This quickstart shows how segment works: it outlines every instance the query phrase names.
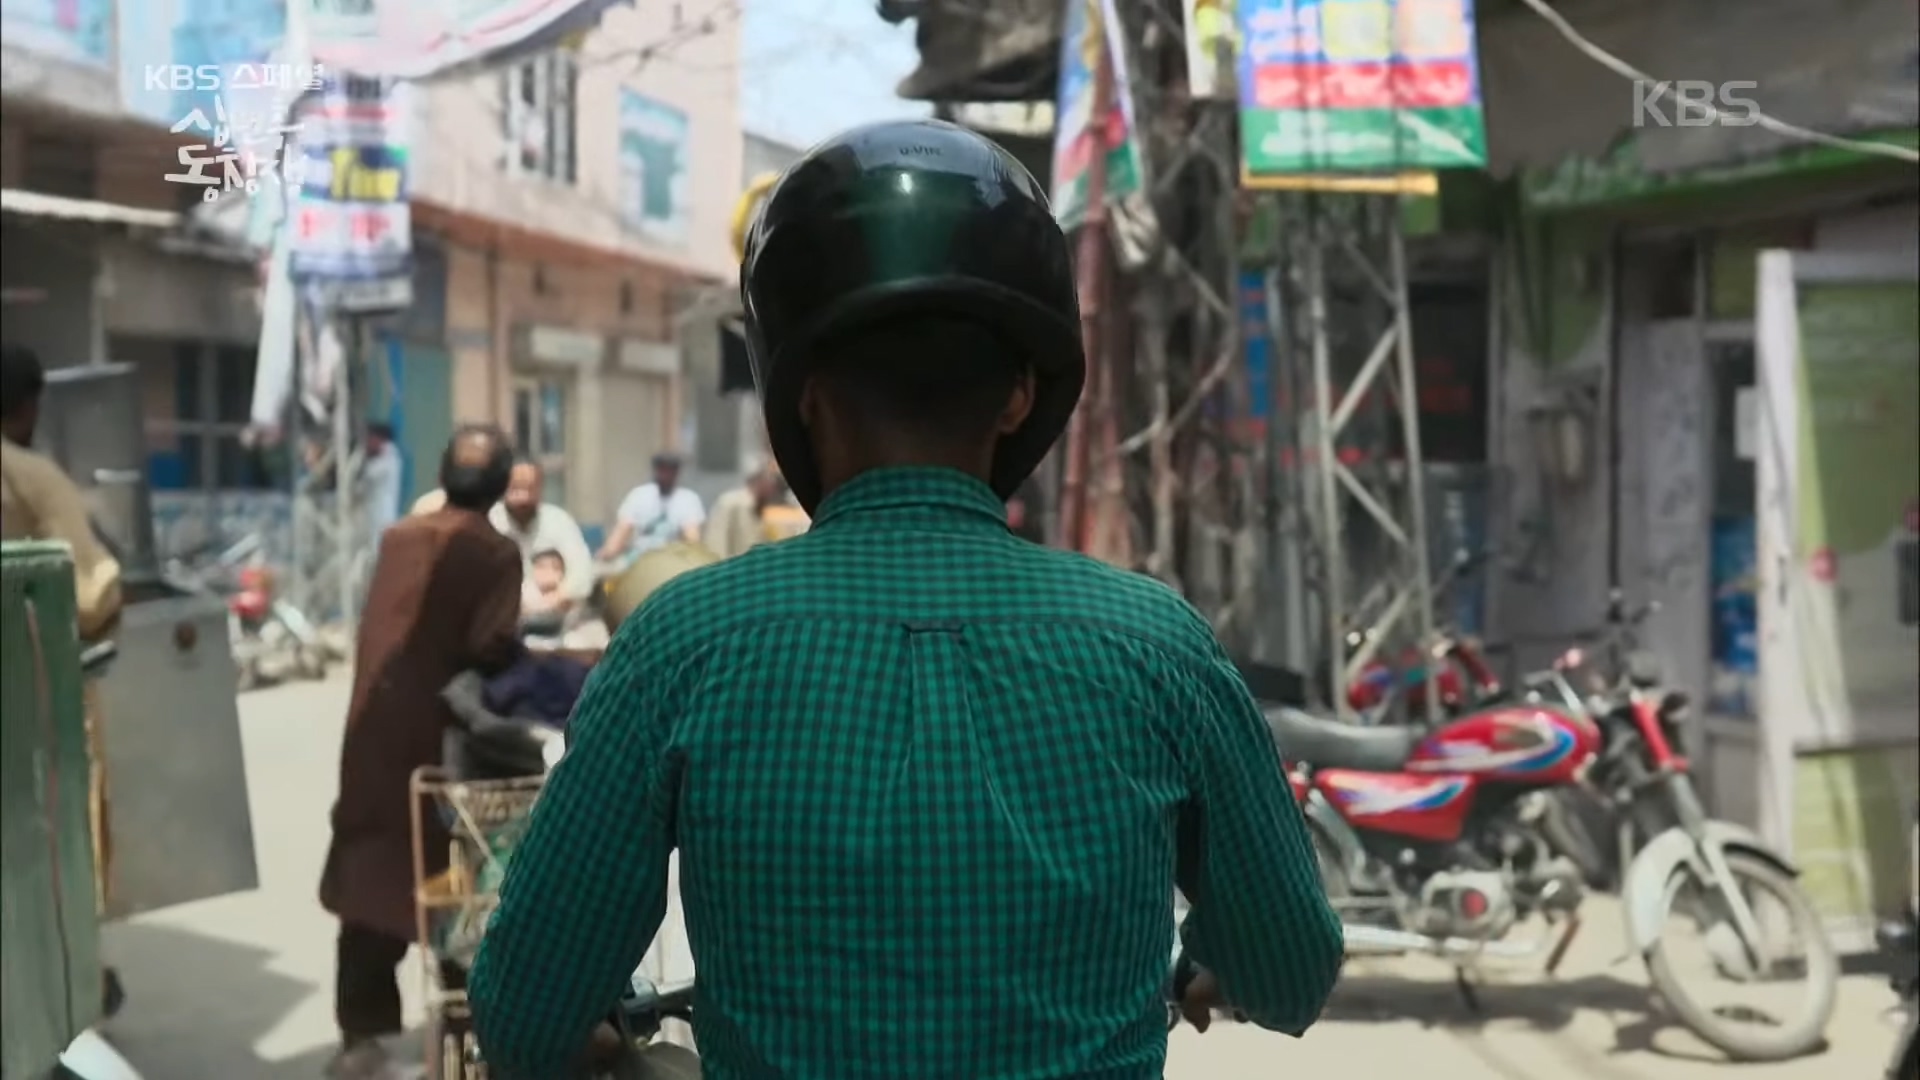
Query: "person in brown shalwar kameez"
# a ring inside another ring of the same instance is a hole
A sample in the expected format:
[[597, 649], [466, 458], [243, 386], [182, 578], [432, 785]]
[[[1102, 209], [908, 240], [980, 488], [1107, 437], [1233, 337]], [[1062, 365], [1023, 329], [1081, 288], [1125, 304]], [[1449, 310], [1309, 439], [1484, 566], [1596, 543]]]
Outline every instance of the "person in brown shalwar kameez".
[[[324, 907], [341, 920], [337, 960], [336, 1015], [344, 1044], [330, 1071], [336, 1078], [388, 1076], [382, 1039], [402, 1031], [398, 968], [416, 934], [410, 777], [417, 768], [440, 763], [445, 729], [453, 719], [439, 692], [460, 672], [476, 669], [489, 673], [510, 663], [516, 653], [522, 570], [519, 549], [489, 523], [487, 512], [507, 489], [512, 448], [498, 429], [474, 426], [457, 431], [443, 456], [440, 479], [448, 501], [437, 511], [400, 520], [383, 534], [360, 626], [350, 704], [342, 750], [339, 797], [332, 813], [333, 834], [319, 894]], [[445, 870], [449, 838], [430, 817], [423, 841], [429, 875]]]

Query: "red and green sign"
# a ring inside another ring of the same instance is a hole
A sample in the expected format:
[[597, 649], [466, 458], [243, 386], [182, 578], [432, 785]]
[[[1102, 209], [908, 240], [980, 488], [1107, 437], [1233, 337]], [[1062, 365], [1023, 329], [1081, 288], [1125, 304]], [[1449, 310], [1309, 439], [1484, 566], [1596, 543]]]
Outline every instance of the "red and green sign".
[[1241, 127], [1244, 166], [1251, 176], [1334, 173], [1381, 173], [1486, 165], [1486, 143], [1474, 38], [1473, 0], [1238, 0]]

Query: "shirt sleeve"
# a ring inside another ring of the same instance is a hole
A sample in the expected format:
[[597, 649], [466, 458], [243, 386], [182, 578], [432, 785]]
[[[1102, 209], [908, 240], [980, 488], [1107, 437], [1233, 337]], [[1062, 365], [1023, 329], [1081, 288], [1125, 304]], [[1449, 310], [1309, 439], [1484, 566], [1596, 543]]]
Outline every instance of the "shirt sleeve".
[[647, 489], [645, 485], [631, 489], [616, 508], [615, 516], [616, 522], [624, 522], [637, 526], [643, 523], [646, 512], [645, 506]]
[[1269, 728], [1235, 668], [1215, 643], [1210, 659], [1180, 680], [1187, 687], [1188, 709], [1181, 723], [1193, 794], [1182, 820], [1180, 857], [1182, 886], [1192, 906], [1181, 932], [1187, 956], [1216, 975], [1224, 999], [1262, 1027], [1299, 1037], [1317, 1019], [1342, 967], [1344, 948], [1342, 925], [1326, 898], [1304, 817], [1294, 798]]
[[569, 1074], [593, 1027], [608, 1014], [643, 958], [666, 913], [669, 856], [674, 847], [678, 763], [668, 747], [677, 704], [670, 673], [650, 670], [644, 659], [658, 649], [656, 620], [629, 619], [590, 678], [568, 728], [568, 748], [535, 806], [529, 830], [509, 865], [496, 913], [483, 940], [468, 991], [476, 1033], [496, 1080], [545, 1080]]
[[673, 515], [675, 525], [681, 528], [698, 528], [703, 525], [706, 519], [705, 506], [698, 494], [688, 489], [680, 489], [673, 502]]
[[78, 487], [60, 470], [48, 462], [47, 468], [34, 470], [31, 491], [25, 494], [31, 499], [47, 538], [66, 542], [71, 549], [75, 575], [78, 630], [83, 640], [94, 640], [110, 631], [122, 607], [121, 568], [95, 534], [85, 500]]

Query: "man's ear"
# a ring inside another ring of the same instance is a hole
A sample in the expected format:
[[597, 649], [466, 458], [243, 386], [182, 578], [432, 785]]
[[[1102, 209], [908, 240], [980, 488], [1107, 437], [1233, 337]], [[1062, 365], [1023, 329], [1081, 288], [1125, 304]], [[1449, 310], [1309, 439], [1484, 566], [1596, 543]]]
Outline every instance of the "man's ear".
[[999, 435], [1007, 435], [1019, 429], [1027, 420], [1033, 409], [1035, 397], [1035, 378], [1029, 369], [1018, 377], [999, 418], [997, 428]]

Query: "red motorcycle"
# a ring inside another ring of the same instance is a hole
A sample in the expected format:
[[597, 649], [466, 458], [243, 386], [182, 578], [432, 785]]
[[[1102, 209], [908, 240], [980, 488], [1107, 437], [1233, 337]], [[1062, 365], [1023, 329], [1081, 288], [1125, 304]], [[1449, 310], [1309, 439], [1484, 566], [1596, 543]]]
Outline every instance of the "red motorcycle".
[[[1441, 631], [1424, 646], [1406, 647], [1397, 656], [1372, 659], [1351, 675], [1342, 691], [1348, 707], [1367, 725], [1426, 717], [1428, 694], [1437, 694], [1438, 715], [1456, 716], [1502, 696], [1503, 686], [1481, 653], [1477, 642]], [[1457, 557], [1433, 585], [1432, 594], [1439, 597], [1452, 588], [1457, 579], [1480, 566], [1489, 556], [1485, 553]], [[1344, 646], [1349, 662], [1370, 644], [1373, 630], [1354, 630], [1345, 635]]]
[[[1571, 681], [1585, 657], [1571, 650], [1549, 671], [1526, 679], [1523, 698], [1481, 708], [1430, 729], [1422, 725], [1354, 726], [1279, 708], [1266, 714], [1310, 826], [1328, 895], [1344, 915], [1349, 953], [1426, 953], [1454, 960], [1462, 996], [1475, 1003], [1467, 973], [1483, 959], [1542, 956], [1551, 975], [1575, 937], [1589, 873], [1554, 842], [1577, 831], [1555, 792], [1589, 782], [1618, 803], [1622, 827], [1643, 835], [1621, 877], [1628, 938], [1647, 966], [1655, 989], [1694, 1032], [1738, 1060], [1775, 1060], [1797, 1056], [1818, 1045], [1833, 1009], [1838, 963], [1790, 866], [1744, 828], [1707, 818], [1668, 736], [1682, 698], [1653, 698], [1632, 681], [1588, 699]], [[1762, 893], [1780, 901], [1808, 945], [1799, 976], [1811, 990], [1793, 1016], [1754, 1033], [1701, 1005], [1670, 961], [1668, 924], [1674, 916], [1691, 919], [1704, 935], [1716, 970], [1744, 982], [1786, 982], [1796, 970], [1773, 952], [1751, 906]], [[1514, 940], [1513, 931], [1534, 915], [1544, 924], [1536, 940]]]

